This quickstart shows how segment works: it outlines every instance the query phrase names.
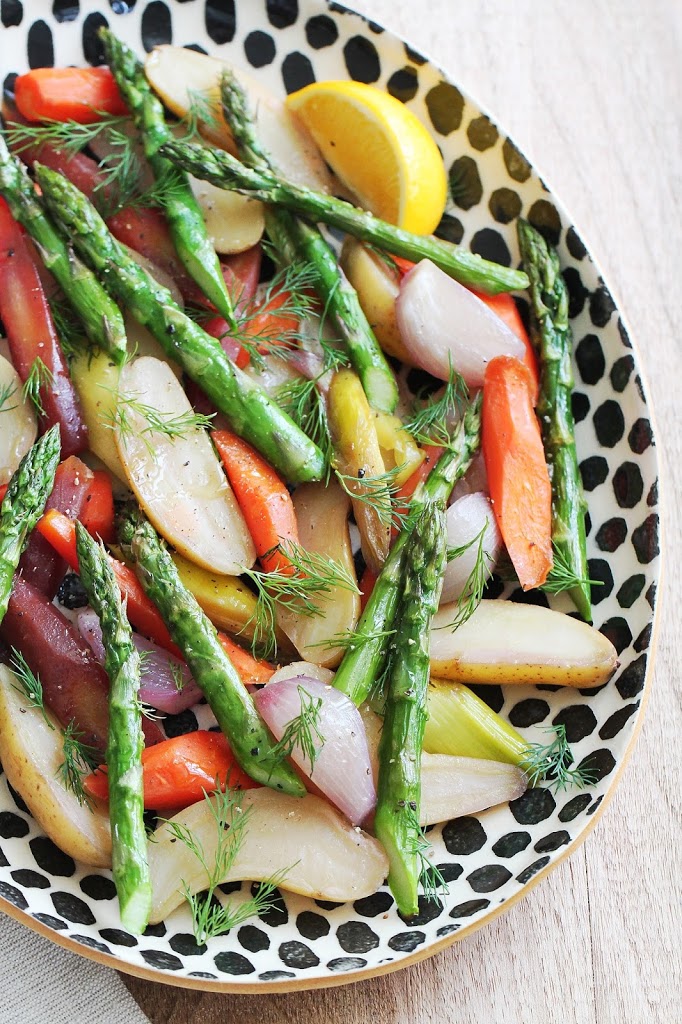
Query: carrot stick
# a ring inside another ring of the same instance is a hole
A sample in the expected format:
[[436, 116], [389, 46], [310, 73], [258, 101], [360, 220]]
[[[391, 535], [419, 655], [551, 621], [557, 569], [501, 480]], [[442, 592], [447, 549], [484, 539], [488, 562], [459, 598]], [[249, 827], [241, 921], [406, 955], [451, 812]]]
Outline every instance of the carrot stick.
[[551, 488], [539, 426], [532, 403], [533, 381], [527, 366], [519, 360], [506, 356], [499, 356], [490, 362], [486, 371], [483, 393], [482, 445], [491, 499], [497, 522], [515, 570], [525, 591], [543, 584], [552, 565], [551, 520]]
[[[204, 794], [227, 787], [243, 789], [255, 788], [259, 785], [241, 770], [224, 736], [219, 733], [200, 730], [168, 739], [142, 751], [142, 770], [145, 808], [160, 811], [184, 808], [203, 799]], [[108, 800], [107, 766], [103, 766], [84, 779], [84, 787], [89, 794], [100, 800]]]
[[82, 124], [89, 124], [101, 120], [103, 115], [124, 115], [128, 112], [110, 70], [105, 67], [85, 68], [42, 68], [34, 69], [16, 79], [14, 88], [16, 105], [21, 114], [30, 121], [54, 120], [59, 121], [76, 121]]
[[266, 571], [294, 572], [294, 567], [284, 552], [274, 550], [283, 540], [298, 543], [298, 531], [293, 503], [287, 487], [273, 468], [247, 443], [228, 431], [213, 431], [212, 438], [220, 455], [234, 493], [256, 547], [261, 563]]
[[539, 390], [539, 376], [537, 360], [530, 338], [521, 318], [519, 311], [513, 297], [507, 293], [492, 296], [478, 292], [474, 292], [479, 299], [486, 304], [523, 343], [526, 351], [523, 360], [531, 375], [533, 383], [533, 405], [536, 406]]

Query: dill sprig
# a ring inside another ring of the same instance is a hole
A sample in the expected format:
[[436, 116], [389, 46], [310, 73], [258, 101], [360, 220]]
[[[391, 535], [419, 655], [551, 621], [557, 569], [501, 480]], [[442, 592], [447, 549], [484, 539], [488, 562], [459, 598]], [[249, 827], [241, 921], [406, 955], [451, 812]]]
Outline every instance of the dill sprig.
[[332, 446], [325, 403], [318, 389], [318, 380], [301, 377], [282, 384], [275, 390], [275, 399], [278, 404], [316, 445], [324, 454], [327, 467], [331, 468]]
[[260, 885], [256, 895], [239, 904], [219, 902], [216, 893], [217, 887], [226, 881], [244, 840], [246, 826], [251, 815], [251, 808], [242, 808], [243, 792], [229, 788], [205, 797], [215, 823], [217, 843], [215, 857], [210, 864], [202, 841], [186, 826], [178, 822], [167, 821], [166, 825], [174, 838], [182, 842], [199, 861], [206, 874], [208, 887], [202, 892], [193, 894], [183, 879], [182, 892], [191, 909], [194, 935], [197, 943], [202, 944], [208, 939], [223, 934], [252, 917], [261, 915], [273, 906], [272, 895], [291, 869], [286, 869]]
[[218, 95], [209, 93], [201, 90], [188, 89], [187, 93], [189, 101], [187, 110], [179, 122], [183, 129], [184, 133], [181, 138], [182, 142], [198, 141], [202, 142], [202, 127], [218, 130], [221, 124], [221, 107]]
[[171, 660], [169, 663], [169, 669], [177, 692], [181, 692], [183, 690], [185, 683], [185, 679], [181, 664]]
[[[214, 414], [207, 415], [190, 411], [178, 414], [164, 413], [140, 400], [140, 397], [133, 394], [123, 394], [117, 392], [118, 400], [114, 409], [106, 414], [106, 426], [110, 429], [116, 430], [124, 441], [133, 437], [140, 437], [151, 456], [155, 451], [153, 440], [154, 436], [164, 436], [172, 442], [178, 439], [184, 439], [194, 429], [206, 429], [210, 427]], [[139, 417], [146, 424], [140, 428]]]
[[88, 344], [82, 327], [69, 301], [60, 295], [54, 295], [48, 299], [52, 319], [64, 356], [69, 360], [84, 349]]
[[[441, 444], [447, 447], [451, 442], [453, 421], [460, 418], [469, 398], [468, 388], [463, 378], [454, 368], [450, 357], [448, 379], [440, 396], [415, 409], [411, 417], [405, 425], [405, 429], [421, 444]], [[417, 395], [417, 404], [421, 401]]]
[[412, 851], [418, 858], [418, 872], [422, 887], [425, 900], [435, 902], [439, 900], [440, 895], [447, 895], [449, 891], [448, 885], [439, 868], [433, 863], [428, 854], [432, 846], [419, 823], [416, 812], [410, 809], [408, 813], [408, 827], [411, 833]]
[[519, 765], [528, 777], [530, 788], [536, 785], [544, 779], [549, 783], [548, 788], [555, 792], [563, 791], [571, 786], [582, 789], [595, 784], [597, 780], [597, 774], [588, 767], [571, 768], [574, 760], [566, 735], [566, 728], [563, 723], [552, 726], [544, 731], [554, 735], [548, 744], [535, 743], [529, 744], [526, 754]]
[[[236, 331], [230, 331], [230, 336], [244, 348], [255, 366], [263, 365], [263, 356], [268, 354], [287, 359], [292, 348], [300, 347], [303, 337], [300, 324], [314, 313], [316, 302], [312, 289], [317, 276], [313, 265], [298, 262], [287, 265], [277, 272], [260, 295], [251, 300], [240, 312]], [[275, 329], [269, 321], [270, 316], [279, 323]]]
[[9, 406], [7, 404], [13, 397], [16, 393], [17, 390], [15, 382], [9, 382], [9, 383], [0, 387], [0, 412], [10, 412], [17, 408], [16, 404]]
[[539, 588], [548, 593], [555, 594], [581, 586], [595, 586], [602, 585], [603, 581], [579, 577], [570, 565], [562, 551], [557, 545], [553, 543], [553, 563], [545, 581]]
[[291, 571], [274, 570], [267, 572], [254, 569], [245, 569], [244, 574], [256, 588], [257, 598], [255, 610], [247, 625], [253, 624], [254, 632], [252, 643], [253, 650], [266, 659], [271, 658], [276, 652], [275, 628], [277, 606], [291, 610], [297, 614], [312, 617], [323, 614], [318, 601], [330, 594], [333, 588], [338, 587], [358, 593], [357, 585], [350, 572], [342, 565], [333, 559], [306, 550], [294, 541], [286, 540], [268, 552], [268, 556], [278, 551], [286, 557], [291, 565]]
[[322, 698], [313, 696], [301, 685], [297, 686], [300, 702], [300, 714], [288, 722], [280, 739], [263, 757], [264, 761], [272, 760], [277, 762], [290, 757], [297, 748], [310, 765], [310, 773], [312, 774], [316, 760], [326, 739], [320, 730], [320, 715], [323, 703]]
[[16, 683], [12, 685], [15, 690], [24, 696], [30, 708], [38, 708], [50, 729], [54, 729], [54, 725], [50, 720], [45, 709], [42, 683], [39, 677], [33, 672], [20, 651], [13, 647], [11, 649], [10, 667], [16, 679]]
[[39, 415], [44, 417], [45, 413], [42, 400], [43, 389], [52, 387], [54, 380], [53, 374], [40, 357], [36, 357], [32, 363], [22, 389], [22, 396], [25, 401], [30, 401]]
[[342, 488], [352, 499], [368, 506], [374, 511], [381, 525], [385, 528], [400, 530], [404, 527], [410, 514], [409, 506], [396, 505], [393, 499], [401, 487], [395, 480], [404, 467], [399, 465], [379, 475], [367, 476], [347, 474], [335, 469], [335, 475]]
[[39, 124], [23, 124], [12, 121], [7, 122], [5, 134], [9, 146], [14, 152], [19, 153], [46, 143], [57, 148], [69, 156], [73, 156], [94, 142], [107, 132], [118, 131], [124, 126], [131, 123], [129, 116], [118, 116], [101, 113], [93, 124], [81, 124], [72, 120], [61, 121], [53, 120], [46, 120]]
[[370, 642], [373, 643], [378, 640], [388, 638], [396, 634], [396, 630], [393, 629], [389, 630], [376, 630], [363, 633], [351, 630], [343, 633], [338, 633], [330, 638], [308, 645], [313, 648], [318, 647], [329, 649], [339, 648], [352, 651], [360, 649]]
[[75, 794], [79, 804], [91, 807], [91, 801], [83, 786], [83, 779], [99, 766], [101, 759], [97, 750], [82, 741], [83, 733], [77, 729], [75, 721], [72, 719], [66, 727], [63, 736], [63, 755], [64, 759], [57, 770], [60, 778], [66, 789]]
[[447, 561], [449, 562], [461, 556], [473, 546], [477, 545], [474, 564], [456, 604], [456, 611], [453, 620], [446, 625], [453, 632], [467, 621], [473, 614], [481, 601], [489, 573], [490, 563], [490, 556], [485, 550], [483, 544], [488, 524], [487, 519], [478, 534], [469, 541], [459, 547], [447, 549]]

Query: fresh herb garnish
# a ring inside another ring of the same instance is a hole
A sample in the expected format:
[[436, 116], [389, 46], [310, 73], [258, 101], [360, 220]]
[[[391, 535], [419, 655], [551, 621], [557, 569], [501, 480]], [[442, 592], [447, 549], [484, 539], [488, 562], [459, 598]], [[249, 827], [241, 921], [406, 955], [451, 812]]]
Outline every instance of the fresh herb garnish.
[[40, 357], [36, 357], [32, 363], [27, 377], [23, 384], [22, 395], [24, 401], [30, 401], [39, 415], [44, 417], [45, 411], [42, 401], [42, 393], [45, 388], [50, 389], [54, 382], [53, 374]]
[[[178, 414], [164, 413], [140, 400], [139, 396], [122, 394], [118, 391], [116, 407], [107, 416], [106, 426], [117, 431], [124, 441], [134, 437], [141, 439], [150, 454], [154, 454], [155, 448], [153, 440], [154, 436], [164, 436], [172, 442], [178, 439], [185, 439], [194, 429], [206, 429], [210, 427], [214, 414], [206, 415], [190, 411]], [[141, 418], [145, 425], [141, 428], [135, 418]]]
[[409, 507], [396, 505], [393, 500], [399, 489], [396, 479], [404, 467], [401, 465], [376, 476], [356, 476], [335, 470], [336, 477], [342, 488], [354, 501], [358, 501], [372, 509], [381, 525], [385, 528], [402, 529], [409, 517]]
[[577, 587], [602, 585], [604, 581], [579, 577], [570, 565], [562, 551], [557, 545], [553, 543], [553, 563], [545, 581], [539, 589], [552, 594], [557, 594]]
[[10, 667], [17, 681], [13, 686], [16, 691], [23, 695], [31, 708], [38, 708], [50, 729], [54, 729], [54, 725], [50, 720], [45, 709], [42, 683], [39, 677], [34, 674], [21, 652], [12, 646], [11, 650]]
[[467, 621], [473, 614], [481, 601], [490, 570], [490, 557], [484, 548], [483, 543], [488, 524], [487, 519], [478, 534], [469, 541], [457, 548], [451, 548], [447, 550], [447, 561], [449, 562], [461, 556], [476, 544], [476, 555], [474, 564], [457, 601], [455, 614], [453, 619], [446, 626], [453, 632]]
[[227, 880], [242, 845], [251, 810], [242, 808], [243, 792], [229, 789], [204, 795], [216, 826], [216, 852], [211, 864], [200, 839], [186, 825], [168, 820], [165, 824], [173, 837], [183, 843], [198, 860], [206, 873], [207, 885], [205, 891], [194, 894], [182, 880], [182, 894], [189, 904], [192, 915], [193, 931], [197, 943], [202, 944], [208, 939], [223, 934], [254, 916], [260, 916], [273, 906], [273, 894], [291, 869], [287, 868], [260, 885], [255, 896], [239, 904], [219, 902], [215, 890]]
[[411, 417], [405, 425], [405, 429], [421, 444], [439, 444], [446, 447], [450, 445], [454, 422], [461, 417], [469, 398], [468, 388], [463, 378], [455, 370], [450, 359], [448, 379], [440, 396], [415, 409]]
[[318, 600], [328, 595], [335, 586], [358, 593], [357, 584], [349, 571], [335, 560], [306, 550], [297, 543], [288, 540], [282, 542], [267, 555], [279, 551], [291, 562], [292, 572], [278, 570], [266, 571], [245, 568], [244, 574], [256, 588], [257, 594], [256, 608], [247, 625], [254, 625], [253, 649], [266, 659], [272, 657], [276, 650], [275, 630], [277, 606], [291, 610], [298, 614], [311, 617], [322, 614]]
[[17, 388], [15, 382], [9, 382], [9, 383], [0, 387], [0, 412], [8, 412], [17, 408], [16, 404], [11, 405], [7, 405], [16, 393]]
[[437, 902], [440, 895], [447, 895], [449, 891], [448, 885], [439, 868], [433, 863], [428, 854], [432, 846], [419, 823], [416, 811], [409, 808], [407, 818], [408, 828], [411, 834], [410, 838], [412, 851], [418, 857], [418, 873], [422, 886], [424, 897], [427, 901]]
[[63, 741], [63, 760], [58, 769], [58, 774], [66, 789], [72, 792], [76, 797], [80, 805], [91, 807], [91, 800], [84, 788], [83, 783], [84, 778], [100, 765], [101, 758], [97, 750], [82, 741], [83, 733], [77, 729], [75, 721], [72, 719], [64, 730]]
[[324, 737], [320, 730], [320, 714], [323, 702], [321, 697], [314, 697], [301, 685], [297, 685], [300, 701], [300, 714], [288, 722], [280, 739], [263, 757], [264, 761], [279, 761], [290, 757], [297, 748], [310, 765], [311, 776], [315, 762], [325, 741]]
[[529, 786], [533, 787], [543, 780], [549, 783], [548, 788], [556, 793], [573, 786], [581, 789], [596, 784], [597, 774], [588, 767], [571, 768], [574, 760], [566, 735], [566, 728], [564, 724], [557, 724], [544, 731], [554, 735], [548, 744], [535, 743], [529, 744], [527, 753], [519, 765], [529, 778]]

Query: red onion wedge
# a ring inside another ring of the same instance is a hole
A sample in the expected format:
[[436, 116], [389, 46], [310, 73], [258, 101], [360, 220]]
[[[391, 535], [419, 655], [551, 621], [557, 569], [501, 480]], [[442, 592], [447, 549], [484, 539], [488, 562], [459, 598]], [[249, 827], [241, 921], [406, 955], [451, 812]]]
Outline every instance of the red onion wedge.
[[265, 722], [279, 741], [291, 722], [302, 717], [309, 722], [308, 733], [316, 751], [313, 764], [300, 745], [293, 746], [292, 760], [326, 797], [347, 816], [353, 825], [361, 825], [375, 809], [376, 795], [367, 740], [362, 717], [353, 703], [342, 693], [312, 677], [300, 676], [269, 684], [255, 694], [254, 701]]
[[465, 548], [462, 553], [448, 561], [444, 574], [441, 602], [447, 604], [457, 600], [462, 593], [475, 568], [481, 549], [484, 566], [483, 570], [486, 580], [491, 574], [503, 544], [490, 502], [487, 496], [479, 492], [461, 497], [447, 510], [446, 522], [448, 551]]
[[[202, 698], [202, 692], [191, 676], [188, 667], [179, 659], [138, 634], [133, 633], [133, 642], [143, 658], [141, 685], [139, 695], [141, 701], [165, 713], [176, 714], [193, 706]], [[89, 610], [78, 614], [77, 620], [80, 633], [89, 645], [98, 661], [104, 665], [104, 649], [99, 621], [95, 611]]]
[[413, 364], [444, 380], [448, 379], [451, 364], [461, 374], [469, 387], [482, 387], [487, 363], [498, 355], [510, 355], [523, 360], [525, 351], [523, 343], [477, 296], [443, 272], [428, 260], [422, 260], [404, 278], [396, 304], [397, 319], [402, 341]]
[[422, 753], [422, 786], [420, 810], [420, 824], [428, 825], [479, 812], [493, 806], [516, 799], [524, 793], [528, 784], [527, 778], [521, 769], [511, 764], [481, 759]]

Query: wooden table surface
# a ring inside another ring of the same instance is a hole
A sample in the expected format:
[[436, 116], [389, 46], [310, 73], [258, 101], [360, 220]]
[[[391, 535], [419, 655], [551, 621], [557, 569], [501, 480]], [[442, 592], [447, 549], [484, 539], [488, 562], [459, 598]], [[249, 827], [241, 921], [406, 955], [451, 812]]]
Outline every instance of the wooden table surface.
[[581, 848], [526, 897], [495, 922], [428, 961], [389, 976], [338, 989], [269, 996], [209, 996], [131, 979], [124, 979], [153, 1024], [270, 1024], [276, 1022], [428, 1024], [675, 1024], [682, 1021], [682, 983], [680, 758], [682, 722], [679, 677], [682, 656], [675, 598], [682, 552], [678, 470], [681, 461], [682, 299], [679, 270], [682, 243], [682, 5], [678, 0], [395, 0], [347, 0], [352, 5], [390, 27], [440, 64], [507, 129], [566, 205], [628, 318], [649, 382], [665, 484], [665, 577], [654, 685], [642, 734], [617, 792], [599, 824]]

